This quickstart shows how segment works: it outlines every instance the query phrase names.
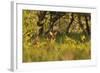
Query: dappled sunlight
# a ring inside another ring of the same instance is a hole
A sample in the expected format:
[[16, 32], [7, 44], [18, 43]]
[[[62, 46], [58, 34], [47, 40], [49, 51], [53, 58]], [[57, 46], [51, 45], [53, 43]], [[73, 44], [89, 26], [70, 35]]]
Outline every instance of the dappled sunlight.
[[[91, 27], [90, 19], [89, 19], [86, 18], [90, 17], [90, 14], [88, 13], [84, 13], [60, 12], [41, 11], [27, 10], [23, 10], [23, 35], [22, 33], [23, 39], [23, 47], [22, 54], [23, 62], [34, 62], [53, 61], [76, 60], [84, 60], [91, 59], [91, 30], [90, 25]], [[90, 23], [87, 23], [87, 21], [88, 21]], [[87, 19], [86, 21], [85, 19]]]

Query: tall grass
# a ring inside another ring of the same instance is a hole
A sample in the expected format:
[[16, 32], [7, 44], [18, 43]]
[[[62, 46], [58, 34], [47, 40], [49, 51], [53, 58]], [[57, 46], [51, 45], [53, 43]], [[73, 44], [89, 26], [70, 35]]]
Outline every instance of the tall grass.
[[85, 39], [80, 38], [84, 35], [82, 34], [78, 34], [80, 35], [74, 34], [70, 33], [72, 34], [66, 34], [68, 35], [62, 34], [56, 37], [56, 40], [50, 39], [52, 40], [47, 40], [46, 38], [42, 38], [40, 37], [38, 42], [37, 44], [33, 44], [33, 43], [29, 41], [24, 39], [23, 44], [23, 62], [32, 62], [47, 61], [54, 61], [69, 60], [81, 60], [90, 59], [91, 57], [91, 42], [89, 38], [89, 36], [85, 36]]

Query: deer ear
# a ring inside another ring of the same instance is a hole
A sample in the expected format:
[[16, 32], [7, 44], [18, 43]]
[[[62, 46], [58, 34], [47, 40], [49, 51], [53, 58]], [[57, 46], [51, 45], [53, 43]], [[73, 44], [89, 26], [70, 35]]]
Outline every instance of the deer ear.
[[53, 35], [52, 31], [51, 33], [50, 31], [50, 35]]
[[58, 32], [53, 33], [56, 35], [57, 33]]

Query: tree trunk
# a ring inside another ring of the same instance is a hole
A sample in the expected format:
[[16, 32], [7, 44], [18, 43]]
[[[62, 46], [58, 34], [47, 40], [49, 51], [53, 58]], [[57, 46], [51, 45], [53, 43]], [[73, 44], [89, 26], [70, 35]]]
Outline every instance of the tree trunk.
[[81, 21], [81, 15], [78, 15], [78, 21], [80, 26], [84, 33], [85, 32], [86, 34], [86, 30], [85, 30], [83, 25]]
[[72, 17], [70, 22], [67, 28], [66, 29], [66, 33], [70, 32], [69, 31], [69, 29], [72, 24], [74, 20], [74, 15], [73, 17], [74, 14], [72, 12], [71, 17]]
[[85, 16], [86, 26], [86, 30], [89, 36], [91, 34], [88, 22], [88, 20], [87, 16]]

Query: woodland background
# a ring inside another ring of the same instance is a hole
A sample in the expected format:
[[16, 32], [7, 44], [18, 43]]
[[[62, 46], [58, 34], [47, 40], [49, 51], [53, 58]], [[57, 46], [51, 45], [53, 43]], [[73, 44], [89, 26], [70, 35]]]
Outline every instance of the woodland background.
[[43, 61], [50, 61], [67, 60], [75, 60], [90, 59], [91, 57], [91, 14], [89, 13], [85, 13], [69, 12], [65, 12], [47, 11], [41, 11], [27, 10], [23, 10], [23, 62]]

